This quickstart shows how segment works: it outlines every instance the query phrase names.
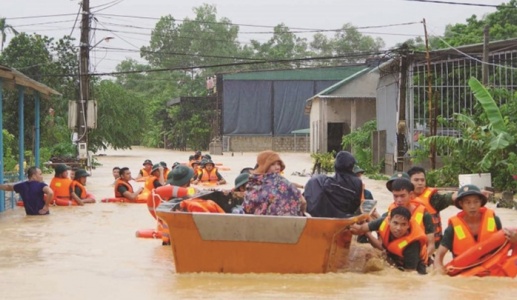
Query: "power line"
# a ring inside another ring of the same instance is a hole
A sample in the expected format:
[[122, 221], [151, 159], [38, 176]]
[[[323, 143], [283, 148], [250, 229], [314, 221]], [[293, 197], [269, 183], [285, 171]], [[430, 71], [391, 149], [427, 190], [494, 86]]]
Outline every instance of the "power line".
[[501, 8], [505, 7], [509, 8], [510, 6], [501, 5], [483, 4], [473, 3], [457, 2], [449, 1], [431, 0], [403, 0], [405, 1], [414, 2], [418, 2], [431, 3], [438, 4], [457, 5], [467, 6], [486, 7]]
[[[183, 67], [176, 67], [152, 69], [113, 72], [97, 73], [89, 73], [90, 76], [108, 76], [129, 74], [146, 73], [163, 72], [185, 70], [203, 69], [212, 68], [227, 67], [249, 65], [256, 65], [274, 63], [291, 63], [324, 60], [329, 60], [344, 59], [366, 57], [376, 55], [385, 54], [387, 51], [379, 51], [375, 52], [350, 53], [349, 55], [326, 56], [318, 57], [310, 57], [294, 59], [284, 59], [268, 60], [249, 62], [239, 62], [209, 65], [203, 65]], [[56, 77], [74, 76], [69, 74], [45, 74], [41, 76]]]
[[17, 17], [11, 17], [5, 19], [9, 20], [24, 19], [28, 19], [45, 18], [56, 17], [76, 15], [75, 13], [68, 13], [66, 14], [45, 15], [31, 16]]

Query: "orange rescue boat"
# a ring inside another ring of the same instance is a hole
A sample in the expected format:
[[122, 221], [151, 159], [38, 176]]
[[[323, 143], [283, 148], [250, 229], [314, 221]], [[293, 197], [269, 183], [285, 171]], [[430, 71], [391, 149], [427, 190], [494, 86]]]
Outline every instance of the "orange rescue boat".
[[336, 272], [347, 264], [352, 235], [348, 229], [351, 224], [368, 219], [367, 214], [347, 219], [316, 218], [210, 213], [193, 213], [173, 211], [174, 203], [161, 203], [156, 212], [159, 218], [166, 222], [169, 228], [175, 266], [177, 273], [198, 272], [244, 273], [317, 273]]

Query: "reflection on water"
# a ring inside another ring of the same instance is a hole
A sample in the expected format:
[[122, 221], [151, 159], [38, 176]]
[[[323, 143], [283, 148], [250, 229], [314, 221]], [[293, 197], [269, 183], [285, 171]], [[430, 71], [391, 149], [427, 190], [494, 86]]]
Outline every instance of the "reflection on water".
[[[351, 297], [394, 299], [413, 297], [431, 299], [514, 299], [517, 292], [517, 280], [504, 278], [452, 278], [432, 275], [423, 276], [387, 268], [380, 272], [365, 274], [359, 273], [360, 266], [353, 265], [354, 272], [300, 275], [260, 274], [175, 274], [170, 247], [161, 246], [161, 240], [136, 239], [134, 231], [156, 226], [145, 205], [129, 204], [98, 203], [81, 207], [53, 207], [49, 216], [28, 218], [20, 207], [0, 215], [0, 299], [167, 299], [188, 298], [233, 299], [296, 298], [343, 299]], [[127, 165], [136, 171], [143, 160], [149, 156], [148, 152], [133, 150], [131, 154], [118, 157], [99, 157], [104, 166], [94, 171], [94, 176], [88, 178], [90, 189], [100, 198], [111, 194], [111, 168], [115, 165]], [[387, 201], [380, 201], [379, 209], [384, 210], [391, 196], [383, 190], [383, 183], [367, 182], [375, 196]], [[504, 224], [517, 226], [517, 211], [503, 209], [496, 209]], [[240, 164], [232, 168], [239, 171], [241, 166], [248, 166], [254, 157], [238, 157]], [[351, 254], [356, 257], [355, 263], [360, 262], [363, 246], [351, 249]], [[291, 158], [284, 154], [283, 159], [287, 165], [299, 163], [299, 157]], [[458, 210], [452, 207], [444, 211], [444, 221]], [[154, 151], [156, 155], [171, 155], [169, 151]], [[229, 161], [216, 157], [227, 165], [232, 165]], [[230, 182], [236, 177], [224, 174]], [[303, 183], [300, 178], [296, 178], [297, 182]]]

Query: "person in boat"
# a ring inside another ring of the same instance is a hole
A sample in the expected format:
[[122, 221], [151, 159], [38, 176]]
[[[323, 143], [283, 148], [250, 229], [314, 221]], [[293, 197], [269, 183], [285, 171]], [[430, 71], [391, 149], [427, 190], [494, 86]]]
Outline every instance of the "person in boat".
[[487, 197], [476, 185], [464, 185], [457, 191], [457, 196], [454, 201], [455, 206], [462, 211], [449, 219], [448, 226], [445, 230], [438, 249], [436, 252], [436, 258], [434, 262], [435, 270], [439, 273], [444, 275], [447, 271], [443, 265], [444, 258], [447, 252], [451, 250], [453, 258], [461, 254], [468, 249], [475, 246], [485, 240], [489, 238], [502, 228], [502, 224], [498, 216], [496, 216], [493, 210], [485, 207], [487, 201]]
[[193, 176], [191, 180], [191, 183], [195, 183], [193, 182], [199, 179], [197, 178], [202, 175], [202, 168], [201, 166], [202, 162], [200, 161], [192, 161], [191, 166], [191, 167], [193, 171]]
[[350, 152], [346, 151], [339, 151], [334, 162], [335, 175], [331, 177], [323, 174], [312, 176], [305, 185], [304, 195], [307, 201], [307, 210], [310, 215], [314, 217], [343, 218], [347, 218], [353, 216], [360, 206], [362, 190], [362, 181], [354, 174], [353, 170], [356, 160]]
[[245, 174], [243, 173], [250, 174], [253, 172], [254, 168], [250, 167], [247, 167], [243, 168], [240, 172], [240, 174]]
[[380, 241], [375, 239], [372, 245], [377, 248], [385, 251], [389, 262], [401, 270], [412, 271], [416, 271], [420, 274], [426, 274], [427, 248], [427, 237], [421, 225], [412, 217], [409, 209], [403, 206], [398, 206], [391, 210], [388, 217], [384, 218], [380, 224], [377, 220], [359, 225], [355, 223], [351, 228], [351, 232], [355, 234], [360, 234], [374, 230], [378, 227], [379, 237]]
[[[359, 166], [355, 165], [353, 169], [354, 174], [362, 181], [362, 177], [365, 171], [361, 168]], [[374, 200], [373, 195], [368, 189], [363, 189], [363, 199], [370, 199]]]
[[[378, 231], [381, 225], [384, 220], [394, 208], [402, 206], [408, 209], [411, 213], [411, 220], [415, 220], [420, 225], [427, 236], [428, 241], [427, 244], [428, 257], [434, 250], [434, 226], [432, 218], [430, 214], [426, 212], [425, 207], [417, 202], [412, 201], [414, 188], [413, 184], [408, 180], [404, 178], [397, 178], [391, 182], [390, 188], [393, 195], [394, 201], [390, 206], [387, 213], [385, 213], [379, 218], [368, 223], [368, 232], [373, 231]], [[371, 235], [367, 236], [374, 247], [378, 248], [377, 242]], [[362, 232], [361, 234], [366, 232]]]
[[85, 170], [83, 169], [79, 169], [75, 171], [74, 178], [70, 186], [71, 192], [71, 199], [75, 201], [79, 205], [84, 205], [84, 203], [95, 203], [95, 199], [88, 193], [85, 186], [87, 181], [87, 177], [91, 175]]
[[143, 167], [144, 168], [140, 169], [139, 173], [135, 179], [136, 180], [147, 177], [149, 176], [152, 170], [153, 164], [151, 160], [150, 159], [146, 159], [143, 163]]
[[72, 181], [69, 177], [69, 173], [70, 167], [64, 164], [57, 164], [55, 167], [55, 174], [50, 183], [50, 188], [53, 190], [55, 199], [62, 199], [71, 200], [70, 190], [70, 186]]
[[164, 175], [164, 169], [162, 165], [160, 164], [154, 164], [149, 176], [148, 177], [145, 182], [144, 189], [151, 191], [156, 188], [157, 188], [166, 184], [165, 178]]
[[[197, 212], [205, 212], [220, 213], [224, 213], [223, 209], [213, 201], [208, 199], [192, 198], [186, 200], [180, 199], [178, 207], [180, 211]], [[171, 185], [185, 188], [190, 187], [191, 179], [193, 175], [193, 171], [190, 167], [180, 165], [170, 172], [168, 178], [167, 183]]]
[[132, 186], [129, 182], [132, 178], [131, 176], [131, 172], [128, 167], [124, 167], [120, 169], [120, 176], [115, 183], [114, 189], [115, 197], [118, 198], [125, 198], [131, 201], [135, 201], [140, 193], [143, 191], [143, 187], [139, 187], [135, 192]]
[[232, 213], [243, 214], [244, 214], [243, 201], [244, 203], [244, 197], [248, 183], [250, 175], [249, 173], [242, 173], [237, 176], [235, 180], [235, 184], [234, 188], [231, 193], [231, 198], [230, 202], [233, 207], [232, 209]]
[[299, 190], [290, 182], [279, 173], [285, 169], [285, 165], [276, 151], [267, 150], [259, 153], [257, 157], [257, 162], [258, 166], [249, 177], [248, 185], [244, 197], [243, 207], [246, 214], [267, 215], [302, 216], [306, 213], [306, 203], [305, 199]]
[[216, 185], [221, 185], [226, 183], [226, 181], [218, 171], [215, 167], [215, 165], [212, 160], [207, 160], [205, 161], [204, 162], [204, 167], [201, 168], [201, 174], [192, 182], [193, 184], [202, 183], [208, 183]]
[[27, 180], [13, 184], [0, 184], [0, 190], [7, 191], [13, 191], [19, 194], [24, 204], [25, 211], [27, 215], [45, 215], [49, 214], [49, 207], [54, 197], [54, 194], [52, 190], [47, 184], [43, 182], [42, 172], [39, 168], [32, 166], [27, 169]]

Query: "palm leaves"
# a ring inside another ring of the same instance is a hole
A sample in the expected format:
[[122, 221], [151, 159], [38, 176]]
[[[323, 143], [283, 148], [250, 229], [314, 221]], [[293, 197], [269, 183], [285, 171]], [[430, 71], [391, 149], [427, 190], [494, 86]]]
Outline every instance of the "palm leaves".
[[0, 48], [0, 52], [2, 52], [6, 40], [7, 34], [6, 36], [7, 31], [9, 31], [15, 35], [19, 34], [17, 33], [19, 32], [12, 27], [12, 26], [7, 24], [6, 22], [6, 18], [0, 18], [0, 35], [1, 39]]

